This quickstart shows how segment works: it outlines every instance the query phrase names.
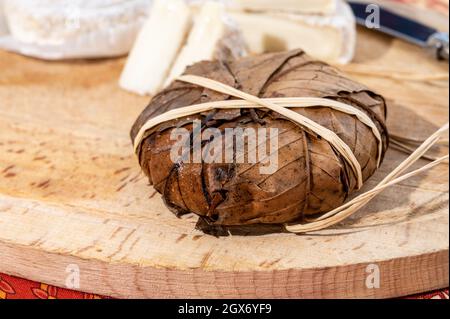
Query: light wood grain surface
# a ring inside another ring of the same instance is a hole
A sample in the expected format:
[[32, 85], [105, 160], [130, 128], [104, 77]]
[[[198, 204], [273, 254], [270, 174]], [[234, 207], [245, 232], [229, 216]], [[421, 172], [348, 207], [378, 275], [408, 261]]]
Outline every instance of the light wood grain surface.
[[[245, 235], [245, 230], [232, 236], [215, 238], [194, 229], [196, 218], [190, 215], [179, 220], [165, 208], [160, 197], [146, 181], [133, 154], [128, 133], [132, 123], [150, 99], [133, 95], [119, 89], [116, 83], [125, 59], [48, 63], [0, 51], [0, 272], [64, 287], [67, 279], [66, 267], [73, 263], [80, 267], [80, 290], [118, 297], [293, 297], [358, 297], [379, 298], [400, 296], [448, 286], [448, 164], [441, 165], [426, 174], [415, 177], [384, 192], [356, 215], [334, 228], [304, 235], [281, 233], [272, 228], [258, 228], [259, 234]], [[422, 138], [448, 120], [448, 80], [440, 81], [394, 80], [379, 73], [413, 73], [423, 75], [448, 73], [448, 64], [434, 61], [418, 48], [374, 33], [361, 30], [355, 64], [345, 68], [351, 75], [387, 97], [390, 101], [389, 128], [395, 133]], [[370, 188], [404, 158], [404, 154], [391, 150], [380, 169], [365, 187]], [[366, 266], [375, 263], [380, 269], [380, 289], [371, 289], [366, 286]], [[360, 70], [378, 71], [377, 76], [363, 74]]]

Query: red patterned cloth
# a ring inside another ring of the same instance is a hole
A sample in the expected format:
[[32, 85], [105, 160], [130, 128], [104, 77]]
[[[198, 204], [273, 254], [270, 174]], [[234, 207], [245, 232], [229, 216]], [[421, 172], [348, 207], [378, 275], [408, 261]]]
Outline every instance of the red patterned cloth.
[[[64, 288], [60, 288], [15, 277], [3, 274], [0, 274], [0, 299], [98, 299], [109, 298], [102, 296], [74, 291], [69, 290]], [[443, 290], [406, 297], [409, 299], [449, 299], [449, 288]]]
[[68, 290], [69, 289], [60, 288], [15, 277], [3, 274], [0, 273], [0, 299], [99, 299], [106, 298], [97, 295]]
[[449, 299], [449, 290], [448, 288], [446, 289], [440, 290], [427, 293], [423, 294], [419, 294], [407, 297], [405, 298], [408, 299]]

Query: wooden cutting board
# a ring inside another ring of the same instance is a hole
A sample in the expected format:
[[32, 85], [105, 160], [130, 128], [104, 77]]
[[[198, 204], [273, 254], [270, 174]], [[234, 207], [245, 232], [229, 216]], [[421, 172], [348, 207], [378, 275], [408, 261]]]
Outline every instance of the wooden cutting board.
[[[79, 268], [80, 282], [79, 290], [117, 297], [325, 297], [360, 297], [377, 298], [401, 296], [448, 286], [449, 233], [448, 216], [448, 164], [441, 165], [429, 172], [408, 180], [384, 192], [353, 217], [333, 228], [304, 235], [281, 233], [274, 227], [258, 227], [251, 234], [247, 228], [228, 237], [212, 237], [194, 229], [196, 218], [191, 215], [179, 220], [164, 207], [160, 196], [146, 182], [133, 153], [128, 133], [134, 120], [149, 100], [120, 90], [116, 84], [125, 59], [63, 62], [44, 62], [0, 51], [0, 272], [63, 287]], [[434, 61], [419, 49], [396, 40], [361, 30], [355, 63], [345, 68], [350, 74], [387, 97], [390, 102], [389, 127], [394, 133], [420, 138], [425, 137], [448, 120], [448, 80], [422, 80], [448, 73], [448, 64]], [[390, 149], [382, 166], [366, 185], [369, 189], [404, 158], [404, 154]], [[379, 271], [380, 287], [375, 288], [369, 284]]]

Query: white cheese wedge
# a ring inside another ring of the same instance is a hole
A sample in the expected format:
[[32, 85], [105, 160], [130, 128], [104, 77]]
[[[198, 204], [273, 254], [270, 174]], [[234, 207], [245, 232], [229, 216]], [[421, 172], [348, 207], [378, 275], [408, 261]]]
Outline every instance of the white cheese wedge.
[[217, 59], [224, 60], [235, 59], [244, 56], [246, 52], [244, 40], [235, 23], [230, 18], [226, 12], [225, 6], [218, 2], [206, 2], [200, 9], [186, 43], [180, 53], [174, 65], [166, 82], [166, 85], [170, 84], [173, 80], [184, 72], [186, 67], [203, 60], [213, 60]]
[[187, 4], [181, 0], [156, 0], [152, 9], [151, 14], [141, 30], [131, 51], [120, 79], [119, 83], [122, 88], [143, 95], [148, 94], [152, 95], [162, 88], [174, 62], [176, 57], [184, 43], [191, 24], [191, 13]]
[[232, 16], [238, 23], [243, 33], [244, 37], [249, 49], [253, 53], [258, 53], [280, 51], [300, 48], [313, 57], [333, 63], [347, 63], [353, 59], [356, 41], [356, 32], [355, 19], [351, 10], [347, 3], [338, 0], [335, 14], [325, 16], [321, 15], [292, 14], [280, 13], [257, 13], [233, 12]]
[[294, 13], [317, 14], [322, 14], [327, 15], [336, 12], [337, 0], [276, 0], [278, 1], [270, 0], [231, 0], [231, 5], [237, 8], [246, 10], [255, 11], [280, 11]]
[[[62, 46], [68, 44], [81, 43], [85, 44], [89, 42], [89, 38], [104, 39], [103, 41], [112, 43], [117, 42], [116, 53], [126, 53], [130, 48], [135, 37], [143, 22], [148, 15], [148, 10], [152, 0], [4, 0], [4, 8], [9, 30], [14, 38], [22, 43], [40, 45]], [[130, 41], [122, 41], [122, 37], [127, 37]]]

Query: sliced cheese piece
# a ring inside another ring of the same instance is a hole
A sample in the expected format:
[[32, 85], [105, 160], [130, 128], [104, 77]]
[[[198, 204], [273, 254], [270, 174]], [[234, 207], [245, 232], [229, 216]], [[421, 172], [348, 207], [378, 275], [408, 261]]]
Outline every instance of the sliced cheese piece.
[[234, 7], [241, 9], [253, 11], [278, 11], [299, 13], [310, 14], [321, 14], [326, 15], [333, 14], [336, 10], [337, 4], [337, 0], [279, 0], [275, 1], [271, 0], [232, 0], [231, 3]]
[[163, 86], [164, 82], [168, 75], [178, 53], [184, 43], [191, 24], [191, 13], [187, 4], [182, 0], [156, 0], [149, 17], [139, 34], [129, 56], [119, 82], [120, 86], [125, 89], [143, 95], [148, 94], [153, 95]]
[[246, 53], [244, 41], [236, 25], [227, 14], [224, 5], [218, 2], [206, 2], [200, 9], [186, 43], [179, 55], [174, 65], [166, 82], [166, 85], [170, 84], [173, 80], [184, 72], [186, 67], [203, 60], [211, 60], [218, 59], [225, 60], [238, 58], [243, 56]]
[[313, 57], [333, 63], [347, 63], [353, 59], [356, 42], [356, 32], [355, 19], [349, 6], [342, 1], [338, 1], [338, 6], [335, 14], [328, 16], [273, 13], [256, 13], [232, 12], [232, 16], [238, 23], [243, 33], [244, 37], [249, 49], [253, 53], [258, 53], [288, 50], [300, 48]]

